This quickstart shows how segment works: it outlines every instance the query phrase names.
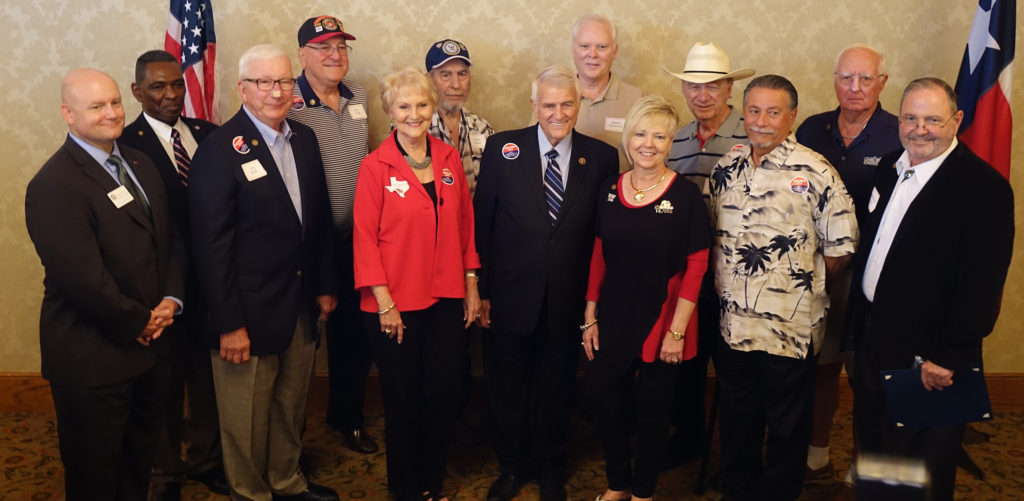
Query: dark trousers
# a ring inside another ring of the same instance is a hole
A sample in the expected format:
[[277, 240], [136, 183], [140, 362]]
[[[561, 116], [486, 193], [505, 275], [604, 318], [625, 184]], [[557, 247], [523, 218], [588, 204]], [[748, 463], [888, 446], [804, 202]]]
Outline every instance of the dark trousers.
[[[660, 470], [659, 459], [666, 445], [672, 401], [668, 396], [672, 395], [679, 367], [659, 361], [644, 363], [638, 359], [634, 365], [609, 387], [596, 393], [587, 400], [593, 411], [604, 450], [606, 463], [606, 473], [609, 489], [619, 491], [630, 489], [633, 496], [644, 498], [653, 496]], [[636, 422], [635, 465], [630, 443], [630, 424]], [[634, 375], [638, 371], [638, 376], [634, 382]]]
[[854, 420], [861, 453], [870, 453], [892, 455], [923, 460], [930, 474], [932, 501], [953, 500], [958, 456], [960, 451], [964, 427], [959, 425], [923, 428], [898, 427], [894, 425], [885, 402], [885, 395], [881, 383], [880, 369], [874, 364], [868, 347], [857, 346], [857, 362], [854, 368]]
[[364, 423], [364, 402], [366, 381], [373, 359], [368, 340], [363, 330], [359, 304], [360, 296], [358, 291], [354, 290], [352, 237], [339, 235], [336, 240], [335, 249], [338, 291], [338, 305], [329, 317], [326, 325], [327, 355], [329, 386], [326, 421], [329, 426], [342, 431], [362, 430]]
[[57, 417], [57, 428], [62, 461], [64, 465], [66, 498], [70, 501], [145, 500], [148, 492], [150, 476], [159, 428], [160, 401], [164, 394], [158, 375], [152, 369], [126, 381], [105, 386], [84, 388], [64, 386], [50, 383]]
[[705, 407], [708, 363], [717, 340], [721, 338], [719, 327], [719, 304], [717, 296], [714, 292], [714, 285], [706, 280], [697, 304], [698, 322], [698, 351], [695, 357], [680, 364], [672, 397], [671, 424], [677, 428], [668, 453], [682, 458], [699, 457], [702, 452], [706, 431], [706, 414]]
[[[161, 427], [157, 444], [152, 482], [182, 482], [186, 475], [203, 473], [221, 465], [221, 448], [216, 398], [211, 369], [210, 350], [199, 340], [189, 335], [186, 325], [175, 322], [164, 334], [170, 344], [167, 363], [161, 365], [161, 377], [166, 378], [167, 396], [162, 403], [161, 416]], [[183, 409], [187, 391], [188, 412], [186, 417]], [[181, 453], [183, 444], [187, 444], [184, 461]]]
[[364, 324], [379, 372], [385, 414], [386, 456], [389, 488], [399, 501], [419, 500], [422, 491], [441, 492], [452, 425], [457, 413], [461, 395], [465, 346], [462, 299], [442, 299], [425, 310], [400, 313], [405, 326], [403, 343], [397, 344], [397, 338], [388, 338], [380, 329], [379, 316], [375, 313], [363, 313]]
[[501, 472], [519, 475], [533, 473], [536, 468], [543, 482], [563, 484], [568, 433], [580, 348], [580, 331], [572, 328], [551, 332], [548, 323], [547, 306], [539, 314], [540, 321], [531, 333], [523, 335], [502, 329], [500, 325], [494, 325], [482, 339], [490, 411], [489, 416], [492, 442], [498, 457]]
[[801, 494], [809, 439], [816, 357], [810, 354], [803, 360], [769, 354], [762, 351], [745, 352], [731, 349], [720, 336], [715, 353], [715, 367], [719, 382], [721, 466], [720, 473], [726, 493], [722, 500], [795, 500]]

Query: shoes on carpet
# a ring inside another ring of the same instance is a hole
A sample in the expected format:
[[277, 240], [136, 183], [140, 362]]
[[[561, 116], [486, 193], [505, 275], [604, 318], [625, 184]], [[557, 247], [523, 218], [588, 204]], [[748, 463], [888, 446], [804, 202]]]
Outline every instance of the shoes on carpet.
[[815, 469], [805, 466], [805, 483], [814, 484], [826, 483], [834, 481], [835, 477], [835, 472], [833, 463], [829, 460], [823, 468]]
[[347, 448], [356, 452], [368, 454], [377, 452], [379, 448], [376, 442], [361, 429], [346, 431], [338, 430], [342, 437], [342, 445]]
[[488, 491], [487, 497], [487, 501], [509, 501], [516, 496], [523, 487], [530, 483], [531, 479], [527, 476], [502, 472], [500, 476], [493, 482]]
[[307, 487], [305, 491], [301, 493], [293, 495], [273, 495], [274, 501], [339, 501], [339, 495], [332, 489], [328, 487], [312, 483], [307, 481]]
[[222, 466], [217, 466], [199, 474], [188, 475], [188, 479], [204, 484], [209, 491], [217, 494], [226, 495], [230, 495], [230, 488], [224, 471]]
[[604, 498], [602, 493], [595, 498], [595, 501], [631, 501], [632, 497], [629, 491], [623, 491], [626, 493], [622, 496], [617, 498]]
[[163, 482], [152, 484], [150, 501], [180, 501], [181, 497], [180, 492], [181, 487], [179, 482]]

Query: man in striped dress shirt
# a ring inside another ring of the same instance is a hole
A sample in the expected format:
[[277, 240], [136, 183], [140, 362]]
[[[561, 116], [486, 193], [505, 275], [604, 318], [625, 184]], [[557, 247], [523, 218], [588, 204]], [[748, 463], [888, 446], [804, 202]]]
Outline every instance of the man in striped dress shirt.
[[326, 423], [343, 434], [343, 445], [357, 452], [370, 453], [378, 451], [377, 443], [363, 431], [363, 406], [365, 381], [372, 362], [370, 351], [359, 319], [359, 294], [353, 289], [352, 242], [352, 210], [359, 165], [368, 152], [368, 104], [366, 90], [346, 77], [349, 67], [348, 56], [353, 47], [347, 43], [356, 39], [345, 31], [341, 21], [333, 16], [318, 16], [307, 19], [298, 30], [298, 59], [303, 69], [294, 89], [292, 107], [287, 116], [313, 129], [320, 147], [335, 230], [336, 267], [338, 290], [338, 305], [326, 324], [329, 389]]
[[[730, 71], [728, 55], [714, 43], [697, 42], [689, 51], [683, 72], [677, 73], [665, 70], [681, 80], [681, 90], [687, 105], [695, 119], [677, 132], [666, 165], [700, 187], [705, 203], [709, 202], [708, 177], [718, 160], [726, 153], [749, 142], [744, 127], [741, 110], [728, 105], [734, 80], [749, 78], [755, 71], [749, 68]], [[707, 367], [710, 352], [715, 339], [720, 336], [718, 326], [718, 303], [714, 288], [714, 271], [708, 269], [698, 302], [698, 312], [700, 330], [698, 355], [682, 364], [673, 399], [672, 423], [676, 428], [668, 447], [664, 467], [674, 466], [700, 457], [704, 440], [704, 409]]]

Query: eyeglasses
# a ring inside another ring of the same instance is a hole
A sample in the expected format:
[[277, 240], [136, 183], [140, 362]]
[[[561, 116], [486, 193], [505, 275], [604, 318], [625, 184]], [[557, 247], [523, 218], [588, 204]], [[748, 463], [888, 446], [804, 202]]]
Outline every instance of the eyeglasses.
[[934, 116], [924, 117], [919, 117], [915, 115], [902, 115], [899, 117], [899, 121], [902, 126], [917, 128], [922, 126], [928, 129], [937, 130], [945, 127], [955, 115], [955, 113], [946, 119]]
[[864, 74], [838, 73], [834, 73], [835, 78], [842, 86], [850, 86], [855, 79], [859, 82], [861, 86], [866, 87], [870, 86], [878, 79], [885, 76], [885, 74], [872, 75]]
[[294, 89], [296, 78], [284, 78], [276, 80], [270, 79], [253, 79], [247, 78], [242, 81], [255, 83], [258, 89], [264, 91], [269, 91], [274, 88], [275, 84], [279, 85], [280, 89], [285, 91]]
[[352, 49], [352, 47], [345, 44], [306, 44], [306, 47], [316, 50], [321, 57], [325, 58], [330, 56], [334, 51], [338, 52], [339, 56], [347, 56]]

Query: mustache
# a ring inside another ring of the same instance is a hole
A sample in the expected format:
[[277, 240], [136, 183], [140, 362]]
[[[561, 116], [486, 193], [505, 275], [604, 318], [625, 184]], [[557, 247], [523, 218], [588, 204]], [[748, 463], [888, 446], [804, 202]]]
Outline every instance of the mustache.
[[912, 133], [908, 133], [907, 138], [910, 140], [922, 140], [931, 141], [936, 139], [935, 135], [929, 132], [923, 133], [925, 134], [921, 134], [914, 132], [910, 132]]
[[749, 130], [756, 133], [773, 135], [777, 132], [775, 129], [767, 127], [761, 127], [750, 125]]

